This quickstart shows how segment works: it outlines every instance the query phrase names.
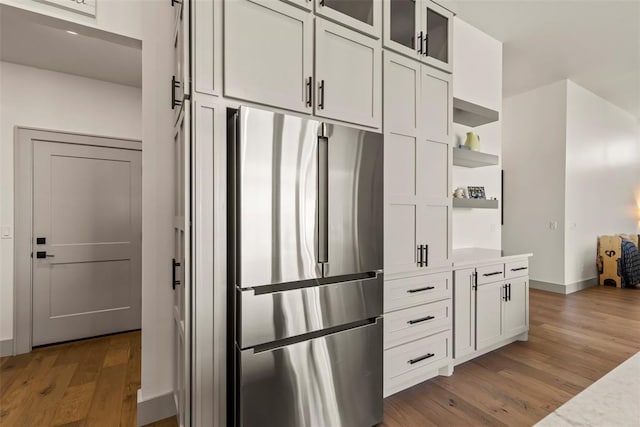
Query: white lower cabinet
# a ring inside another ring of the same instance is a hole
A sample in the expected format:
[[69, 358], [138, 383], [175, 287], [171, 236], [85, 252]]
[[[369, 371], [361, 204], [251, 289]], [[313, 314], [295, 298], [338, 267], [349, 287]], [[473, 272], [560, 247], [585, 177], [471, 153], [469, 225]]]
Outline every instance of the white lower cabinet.
[[[454, 326], [453, 356], [456, 364], [464, 362], [510, 342], [520, 339], [526, 339], [526, 334], [529, 328], [529, 280], [526, 274], [528, 263], [526, 258], [515, 262], [468, 267], [455, 269], [453, 286]], [[505, 272], [513, 268], [517, 273], [513, 272], [505, 279]]]
[[438, 375], [450, 375], [452, 363], [452, 301], [451, 272], [439, 273], [385, 281], [384, 361], [384, 395], [388, 396]]
[[476, 295], [476, 349], [482, 349], [500, 341], [502, 337], [502, 302], [504, 291], [504, 282], [489, 283], [491, 284], [478, 285]]

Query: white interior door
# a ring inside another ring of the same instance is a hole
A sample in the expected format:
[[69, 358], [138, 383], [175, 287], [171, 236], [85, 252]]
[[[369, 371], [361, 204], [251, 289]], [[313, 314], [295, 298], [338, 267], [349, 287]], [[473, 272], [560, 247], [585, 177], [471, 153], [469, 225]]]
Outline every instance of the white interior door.
[[33, 159], [33, 346], [141, 328], [141, 151], [42, 141], [35, 141]]

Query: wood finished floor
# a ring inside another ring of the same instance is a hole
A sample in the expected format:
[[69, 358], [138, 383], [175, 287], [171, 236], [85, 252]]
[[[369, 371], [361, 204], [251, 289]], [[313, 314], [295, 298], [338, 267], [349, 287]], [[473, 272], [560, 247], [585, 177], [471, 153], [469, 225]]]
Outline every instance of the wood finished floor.
[[456, 367], [453, 376], [437, 378], [385, 399], [385, 427], [406, 427], [483, 425], [498, 426], [531, 426], [640, 350], [640, 290], [594, 287], [567, 296], [534, 290], [530, 294], [530, 329], [528, 342], [517, 342]]
[[[530, 340], [525, 343], [515, 343], [457, 367], [452, 377], [440, 377], [394, 395], [385, 401], [385, 427], [461, 426], [465, 425], [528, 426], [533, 424], [640, 350], [640, 290], [595, 287], [568, 296], [532, 290], [530, 296]], [[0, 359], [0, 426], [136, 426], [136, 393], [140, 383], [140, 331], [38, 349], [29, 354]], [[176, 427], [175, 417], [153, 424], [154, 427]]]

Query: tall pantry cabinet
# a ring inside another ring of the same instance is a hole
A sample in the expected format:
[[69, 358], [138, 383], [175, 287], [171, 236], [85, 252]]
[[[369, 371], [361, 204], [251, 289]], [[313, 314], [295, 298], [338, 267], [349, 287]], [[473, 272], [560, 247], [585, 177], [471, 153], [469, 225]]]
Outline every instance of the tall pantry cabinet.
[[[452, 127], [453, 105], [451, 50], [452, 13], [430, 1], [387, 0], [383, 2], [385, 19], [383, 35], [384, 91], [383, 125], [385, 140], [385, 340], [385, 395], [392, 394], [437, 375], [450, 375], [452, 371], [452, 346], [453, 330], [452, 313], [451, 214], [451, 179], [453, 131]], [[434, 24], [432, 12], [445, 20], [439, 24]]]

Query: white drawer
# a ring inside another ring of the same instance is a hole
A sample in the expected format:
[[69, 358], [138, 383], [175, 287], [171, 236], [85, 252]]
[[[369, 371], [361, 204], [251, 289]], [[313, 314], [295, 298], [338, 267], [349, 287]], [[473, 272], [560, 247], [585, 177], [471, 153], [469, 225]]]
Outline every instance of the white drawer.
[[435, 302], [405, 309], [389, 313], [384, 316], [384, 347], [388, 348], [431, 335], [435, 333], [451, 329], [452, 325], [451, 309], [452, 305], [451, 300], [442, 300], [444, 301]]
[[477, 274], [477, 284], [479, 285], [493, 282], [503, 280], [505, 276], [504, 273], [504, 264], [496, 264], [492, 265], [478, 267], [476, 268]]
[[452, 276], [451, 272], [445, 272], [436, 274], [419, 276], [407, 278], [390, 280], [385, 280], [384, 291], [384, 311], [388, 312], [444, 299], [451, 298], [452, 290], [451, 291]]
[[426, 380], [438, 374], [437, 370], [451, 363], [451, 331], [446, 331], [441, 333], [389, 349], [384, 351], [384, 382], [385, 395], [388, 395]]
[[520, 260], [509, 262], [505, 264], [505, 278], [509, 279], [510, 278], [520, 277], [528, 275], [528, 259], [523, 259], [525, 260]]

